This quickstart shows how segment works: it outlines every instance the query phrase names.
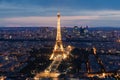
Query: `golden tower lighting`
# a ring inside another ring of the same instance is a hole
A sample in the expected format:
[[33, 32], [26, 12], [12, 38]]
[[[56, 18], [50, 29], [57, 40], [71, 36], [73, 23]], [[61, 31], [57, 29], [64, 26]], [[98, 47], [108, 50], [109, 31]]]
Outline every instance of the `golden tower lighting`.
[[64, 54], [64, 50], [61, 37], [61, 32], [60, 19], [60, 13], [58, 11], [57, 16], [57, 29], [56, 42], [54, 47], [53, 52], [50, 58], [50, 60], [52, 60], [58, 55], [62, 55], [64, 60], [65, 57], [66, 59], [66, 55]]

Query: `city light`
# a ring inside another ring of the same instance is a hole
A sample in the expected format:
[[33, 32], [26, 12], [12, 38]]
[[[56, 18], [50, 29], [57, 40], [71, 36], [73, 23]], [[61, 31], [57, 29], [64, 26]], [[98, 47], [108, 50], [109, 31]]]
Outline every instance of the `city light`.
[[6, 80], [6, 76], [0, 76], [0, 80]]
[[60, 22], [60, 17], [61, 17], [60, 13], [57, 13], [57, 28], [53, 27], [22, 27], [14, 27], [10, 28], [8, 27], [4, 27], [0, 28], [0, 80], [19, 80], [17, 79], [24, 80], [30, 80], [34, 78], [35, 80], [39, 80], [47, 78], [47, 79], [51, 79], [55, 80], [64, 79], [66, 80], [71, 79], [91, 79], [95, 80], [102, 79], [110, 79], [112, 80], [117, 79], [119, 80], [120, 76], [120, 72], [119, 68], [120, 64], [120, 55], [119, 57], [120, 49], [120, 30], [117, 28], [110, 28], [107, 30], [103, 28], [93, 28], [90, 26], [84, 26], [82, 25], [70, 27], [66, 26], [67, 27], [61, 27]]
[[120, 39], [118, 40], [116, 41], [120, 43]]

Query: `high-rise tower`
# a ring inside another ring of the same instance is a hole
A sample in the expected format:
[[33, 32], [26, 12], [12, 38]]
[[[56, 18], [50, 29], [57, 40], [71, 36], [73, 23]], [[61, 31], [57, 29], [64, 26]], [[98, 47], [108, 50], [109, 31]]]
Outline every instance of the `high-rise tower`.
[[51, 64], [44, 70], [44, 72], [39, 73], [38, 72], [34, 78], [35, 80], [39, 80], [41, 76], [42, 77], [58, 77], [60, 75], [59, 70], [57, 70], [63, 59], [66, 59], [69, 53], [71, 48], [70, 47], [69, 45], [66, 50], [64, 50], [62, 42], [61, 32], [60, 21], [60, 13], [57, 13], [57, 31], [56, 40], [52, 55], [51, 54], [50, 60], [53, 60]]
[[62, 43], [62, 38], [61, 40], [62, 36], [61, 38], [61, 32], [60, 19], [60, 13], [58, 11], [57, 16], [57, 30], [56, 41], [53, 52], [50, 58], [50, 59], [54, 59], [57, 55], [62, 55], [64, 60], [65, 57], [67, 56], [64, 54], [64, 49]]

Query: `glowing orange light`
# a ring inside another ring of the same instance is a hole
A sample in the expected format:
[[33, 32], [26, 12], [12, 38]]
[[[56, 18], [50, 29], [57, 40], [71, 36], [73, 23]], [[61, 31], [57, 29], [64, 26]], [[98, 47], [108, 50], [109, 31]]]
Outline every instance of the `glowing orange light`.
[[116, 42], [120, 42], [120, 38], [119, 40]]
[[54, 54], [52, 54], [50, 58], [50, 60], [52, 60], [54, 56]]
[[63, 54], [63, 59], [66, 59], [67, 57], [67, 55]]
[[96, 48], [94, 46], [93, 49], [94, 54], [96, 54]]

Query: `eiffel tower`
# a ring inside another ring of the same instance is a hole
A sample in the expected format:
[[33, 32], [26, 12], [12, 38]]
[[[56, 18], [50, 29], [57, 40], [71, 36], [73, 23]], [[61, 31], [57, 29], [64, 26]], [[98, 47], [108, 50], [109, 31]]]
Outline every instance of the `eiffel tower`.
[[67, 56], [65, 53], [63, 46], [61, 37], [61, 33], [60, 20], [60, 14], [58, 11], [57, 16], [57, 32], [55, 45], [53, 51], [52, 56], [51, 54], [50, 60], [53, 60], [51, 64], [49, 65], [51, 66], [47, 66], [49, 67], [45, 69], [45, 72], [54, 72], [59, 71], [57, 69], [60, 64], [61, 64], [62, 60], [66, 58]]
[[55, 56], [61, 55], [63, 58], [64, 60], [66, 57], [65, 52], [63, 46], [61, 37], [61, 33], [60, 20], [60, 13], [58, 11], [57, 16], [57, 21], [58, 19], [57, 24], [57, 32], [56, 41], [53, 52], [50, 58], [50, 60], [54, 60], [53, 59], [57, 57]]
[[[34, 76], [35, 80], [39, 80], [40, 77], [56, 77], [60, 75], [60, 74], [57, 69], [61, 63], [63, 59], [66, 59], [68, 54], [66, 54], [65, 50], [64, 50], [61, 37], [61, 33], [60, 20], [60, 14], [58, 11], [57, 16], [57, 31], [56, 40], [52, 55], [51, 54], [50, 60], [53, 60], [51, 64], [43, 71], [45, 72], [38, 73], [35, 77]], [[69, 49], [70, 45], [69, 47], [68, 45], [68, 51]]]

